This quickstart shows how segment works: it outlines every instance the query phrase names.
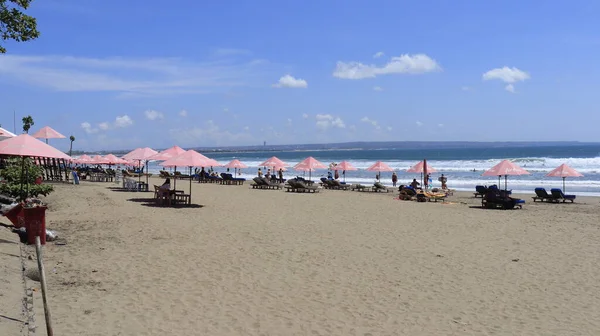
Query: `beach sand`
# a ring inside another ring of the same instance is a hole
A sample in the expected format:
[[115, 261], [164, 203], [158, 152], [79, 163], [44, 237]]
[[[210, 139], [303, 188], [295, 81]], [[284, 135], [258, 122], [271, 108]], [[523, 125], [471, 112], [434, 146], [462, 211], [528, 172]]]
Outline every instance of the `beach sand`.
[[[227, 186], [193, 183], [193, 202], [202, 207], [168, 208], [149, 206], [144, 202], [154, 194], [117, 191], [108, 183], [84, 183], [79, 186], [59, 185], [48, 199], [47, 226], [66, 239], [68, 245], [47, 244], [44, 253], [55, 335], [597, 335], [600, 325], [600, 206], [598, 198], [580, 199], [577, 204], [532, 204], [530, 196], [523, 210], [482, 210], [468, 192], [449, 197], [450, 203], [421, 203], [393, 200], [397, 193], [377, 194], [325, 190], [317, 194], [292, 194], [281, 191], [252, 190], [247, 186]], [[178, 181], [178, 189], [188, 190], [188, 182]]]

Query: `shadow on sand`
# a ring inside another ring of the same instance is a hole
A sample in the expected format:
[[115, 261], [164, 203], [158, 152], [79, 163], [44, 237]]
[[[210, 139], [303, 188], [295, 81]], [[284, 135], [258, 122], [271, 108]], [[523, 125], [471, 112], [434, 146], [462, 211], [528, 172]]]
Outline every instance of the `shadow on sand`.
[[131, 198], [126, 201], [129, 201], [139, 203], [144, 206], [150, 207], [163, 208], [203, 208], [204, 206], [205, 205], [193, 204], [174, 204], [170, 206], [157, 204], [154, 198]]

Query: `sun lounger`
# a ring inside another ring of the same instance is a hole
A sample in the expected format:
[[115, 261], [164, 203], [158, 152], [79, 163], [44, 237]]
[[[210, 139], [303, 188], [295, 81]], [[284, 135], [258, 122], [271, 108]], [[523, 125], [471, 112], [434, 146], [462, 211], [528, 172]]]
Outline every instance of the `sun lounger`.
[[286, 186], [286, 191], [291, 192], [309, 192], [315, 193], [319, 191], [319, 187], [314, 185], [308, 185], [303, 181], [292, 179], [287, 181], [289, 186]]
[[534, 191], [536, 195], [537, 196], [532, 197], [532, 198], [535, 203], [538, 199], [539, 200], [543, 202], [546, 201], [553, 202], [557, 199], [552, 195], [548, 194], [545, 188], [539, 188], [535, 188]]
[[352, 191], [367, 192], [368, 192], [372, 191], [372, 187], [368, 186], [366, 186], [359, 184], [354, 184], [350, 186], [350, 188]]
[[390, 189], [385, 186], [379, 182], [375, 182], [372, 188], [373, 191], [378, 192], [383, 192], [387, 193], [393, 190], [391, 189]]
[[567, 195], [563, 193], [561, 189], [555, 188], [553, 189], [551, 189], [551, 195], [555, 198], [554, 200], [555, 202], [559, 202], [561, 199], [564, 204], [567, 200], [570, 201], [572, 204], [576, 198], [576, 195]]
[[522, 208], [522, 206], [525, 202], [524, 200], [510, 197], [508, 192], [504, 191], [497, 190], [495, 191], [490, 191], [483, 197], [482, 202], [482, 207], [489, 209], [498, 208], [507, 209]]
[[488, 188], [485, 186], [479, 185], [475, 187], [476, 192], [474, 193], [474, 197], [476, 197], [480, 196], [483, 198], [486, 193], [488, 192]]

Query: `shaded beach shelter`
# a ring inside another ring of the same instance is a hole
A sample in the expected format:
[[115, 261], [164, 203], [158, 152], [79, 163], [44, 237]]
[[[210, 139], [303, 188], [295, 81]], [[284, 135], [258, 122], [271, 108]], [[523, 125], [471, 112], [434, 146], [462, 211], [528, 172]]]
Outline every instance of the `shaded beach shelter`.
[[231, 169], [234, 169], [235, 175], [236, 177], [237, 175], [237, 170], [240, 169], [245, 169], [249, 167], [237, 159], [235, 159], [231, 161], [223, 166], [223, 167]]
[[111, 165], [115, 165], [126, 164], [127, 162], [126, 160], [119, 158], [112, 154], [107, 154], [109, 155], [105, 155], [103, 158], [106, 164]]
[[79, 164], [86, 164], [90, 163], [91, 157], [86, 154], [84, 154], [73, 161], [74, 163]]
[[382, 161], [378, 161], [366, 169], [368, 171], [376, 171], [378, 172], [377, 177], [378, 175], [378, 182], [380, 179], [380, 173], [383, 172], [393, 172], [394, 170]]
[[106, 160], [100, 155], [96, 155], [90, 158], [89, 163], [98, 165], [107, 164]]
[[17, 135], [5, 129], [0, 127], [0, 141], [9, 138], [11, 138], [16, 136]]
[[160, 161], [164, 161], [182, 154], [186, 152], [185, 150], [178, 146], [172, 146], [174, 147], [169, 148], [158, 153], [148, 158], [150, 160]]
[[563, 180], [563, 192], [565, 192], [566, 191], [565, 186], [565, 181], [566, 177], [583, 177], [584, 175], [578, 172], [574, 169], [567, 165], [567, 164], [564, 163], [559, 166], [545, 175], [548, 177], [561, 177]]
[[[14, 156], [18, 156], [22, 157], [22, 172], [21, 179], [23, 178], [24, 170], [24, 161], [25, 157], [37, 157], [61, 159], [68, 161], [73, 160], [68, 155], [49, 145], [27, 134], [22, 134], [0, 142], [0, 155]], [[26, 195], [23, 192], [23, 183], [21, 186], [21, 197], [23, 201]]]
[[334, 170], [342, 170], [342, 174], [345, 182], [345, 172], [348, 171], [354, 171], [358, 170], [357, 168], [352, 165], [347, 161], [343, 161], [336, 165], [335, 166]]
[[308, 171], [309, 173], [309, 180], [311, 180], [311, 175], [313, 170], [320, 169], [327, 169], [328, 167], [313, 157], [308, 157], [302, 161], [294, 166], [295, 171], [296, 170], [303, 171]]
[[46, 143], [48, 143], [48, 139], [55, 138], [66, 138], [65, 136], [48, 126], [46, 126], [35, 132], [32, 136], [35, 138], [42, 139], [46, 139]]
[[[184, 153], [163, 162], [163, 166], [168, 167], [182, 167], [186, 166], [189, 167], [189, 173], [191, 177], [192, 174], [192, 167], [206, 167], [211, 165], [214, 160], [207, 157], [193, 150], [189, 150]], [[190, 201], [191, 203], [192, 183], [192, 178], [190, 177], [189, 189], [190, 189]]]
[[406, 172], [411, 173], [420, 173], [421, 181], [422, 185], [424, 181], [424, 177], [429, 173], [429, 174], [437, 172], [437, 170], [427, 164], [426, 160], [423, 160], [406, 170]]
[[289, 165], [275, 156], [273, 156], [260, 164], [259, 167], [261, 166], [264, 167], [274, 167], [272, 168], [279, 167], [288, 167]]
[[[142, 161], [145, 161], [146, 173], [146, 185], [148, 182], [148, 176], [147, 172], [148, 166], [148, 161], [150, 157], [157, 154], [158, 152], [150, 148], [147, 147], [143, 148], [138, 148], [122, 156], [122, 158], [128, 161], [134, 160], [138, 162], [138, 170], [140, 167]], [[141, 181], [141, 173], [138, 177], [138, 181]]]
[[505, 190], [507, 190], [507, 176], [511, 175], [512, 176], [529, 175], [530, 173], [526, 170], [522, 168], [514, 163], [508, 160], [504, 160], [499, 163], [493, 167], [483, 173], [482, 176], [498, 176], [498, 183], [500, 186], [500, 180], [501, 176], [505, 175]]

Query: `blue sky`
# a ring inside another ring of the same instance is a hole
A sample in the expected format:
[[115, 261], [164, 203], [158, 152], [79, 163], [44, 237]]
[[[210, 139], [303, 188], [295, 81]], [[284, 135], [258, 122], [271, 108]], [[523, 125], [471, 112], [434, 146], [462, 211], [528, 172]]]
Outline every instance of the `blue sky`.
[[[32, 114], [36, 123], [32, 130], [48, 125], [67, 135], [76, 136], [75, 149], [125, 149], [144, 145], [152, 147], [245, 145], [359, 141], [446, 140], [565, 140], [598, 141], [598, 98], [600, 42], [599, 3], [592, 1], [257, 1], [177, 1], [170, 8], [165, 1], [143, 0], [34, 0], [28, 13], [37, 17], [41, 38], [27, 43], [5, 42], [8, 52], [0, 57], [1, 124], [11, 130], [13, 109], [19, 117]], [[54, 140], [58, 148], [68, 148], [67, 140]]]

